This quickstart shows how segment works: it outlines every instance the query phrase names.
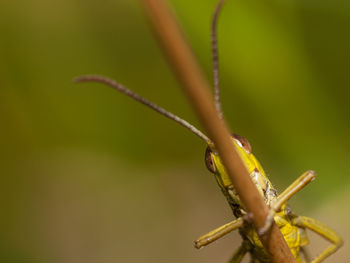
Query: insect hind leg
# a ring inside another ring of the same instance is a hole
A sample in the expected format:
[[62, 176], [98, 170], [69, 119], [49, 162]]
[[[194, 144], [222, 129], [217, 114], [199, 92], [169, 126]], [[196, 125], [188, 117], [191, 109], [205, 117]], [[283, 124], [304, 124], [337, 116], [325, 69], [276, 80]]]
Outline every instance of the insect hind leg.
[[322, 253], [310, 262], [312, 263], [318, 263], [322, 262], [328, 257], [332, 254], [336, 252], [342, 245], [343, 241], [340, 236], [328, 227], [323, 224], [315, 219], [303, 216], [299, 216], [293, 219], [293, 225], [303, 228], [307, 228], [314, 232], [318, 234], [332, 243], [333, 244], [321, 252]]

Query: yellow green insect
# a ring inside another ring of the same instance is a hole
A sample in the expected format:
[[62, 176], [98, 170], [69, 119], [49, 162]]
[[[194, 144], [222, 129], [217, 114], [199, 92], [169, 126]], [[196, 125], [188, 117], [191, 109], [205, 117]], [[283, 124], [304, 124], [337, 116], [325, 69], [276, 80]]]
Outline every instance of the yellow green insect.
[[[228, 202], [236, 219], [198, 238], [194, 242], [195, 248], [201, 248], [213, 242], [234, 230], [238, 229], [243, 241], [239, 248], [235, 251], [229, 262], [234, 263], [239, 263], [248, 252], [251, 256], [251, 263], [258, 263], [271, 262], [269, 256], [263, 247], [258, 237], [268, 232], [272, 221], [274, 220], [279, 228], [294, 256], [297, 262], [308, 262], [317, 263], [322, 262], [339, 248], [343, 242], [339, 235], [329, 228], [314, 219], [293, 214], [286, 202], [295, 194], [315, 178], [315, 173], [312, 171], [308, 171], [303, 174], [285, 190], [279, 195], [272, 185], [259, 162], [252, 153], [250, 144], [246, 139], [236, 134], [232, 135], [232, 142], [258, 190], [264, 199], [266, 204], [270, 209], [265, 226], [257, 232], [251, 224], [251, 215], [247, 213], [245, 208], [236, 192], [230, 179], [226, 172], [224, 167], [212, 141], [199, 130], [189, 123], [177, 116], [156, 105], [114, 81], [106, 77], [94, 75], [77, 77], [74, 82], [96, 82], [105, 84], [121, 92], [138, 101], [187, 128], [202, 139], [208, 145], [205, 155], [205, 162], [208, 169], [214, 176], [221, 190]], [[212, 37], [214, 94], [217, 110], [222, 118], [222, 113], [220, 99], [219, 88], [217, 38], [216, 28], [218, 16], [225, 0], [221, 0], [217, 6], [213, 16], [212, 25]], [[309, 242], [308, 238], [306, 234], [306, 229], [313, 231], [329, 241], [331, 245], [323, 251], [315, 259], [310, 259], [304, 248]]]

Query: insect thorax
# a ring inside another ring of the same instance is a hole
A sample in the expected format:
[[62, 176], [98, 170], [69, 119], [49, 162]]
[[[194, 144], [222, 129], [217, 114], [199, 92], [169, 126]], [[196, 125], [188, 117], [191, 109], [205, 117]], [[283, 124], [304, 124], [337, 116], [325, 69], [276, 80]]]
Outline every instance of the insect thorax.
[[[261, 165], [251, 152], [251, 148], [248, 141], [242, 137], [234, 134], [232, 137], [233, 144], [241, 159], [249, 173], [252, 180], [267, 205], [270, 206], [272, 202], [276, 200], [277, 196], [277, 193], [268, 179]], [[232, 209], [235, 216], [239, 217], [246, 213], [243, 205], [224, 167], [218, 154], [213, 150], [208, 147], [206, 153], [205, 160], [208, 168], [215, 176], [215, 178], [229, 204]]]
[[[291, 222], [294, 215], [290, 213], [289, 209], [284, 205], [283, 205], [280, 212], [275, 215], [274, 219], [286, 241], [289, 247], [297, 262], [302, 262], [300, 258], [300, 247], [307, 245], [309, 241], [307, 236], [305, 230], [296, 226]], [[261, 242], [255, 229], [248, 225], [240, 229], [239, 231], [244, 241], [249, 244], [249, 251], [254, 259], [259, 261], [254, 261], [252, 262], [270, 263], [271, 259], [264, 248]]]
[[[266, 204], [269, 206], [277, 199], [277, 193], [270, 182], [258, 169], [254, 169], [250, 174], [251, 179], [256, 186], [259, 192], [263, 197]], [[239, 197], [235, 189], [232, 184], [227, 186], [223, 186], [217, 178], [217, 181], [232, 210], [236, 217], [240, 217], [245, 214], [246, 214], [246, 210]]]

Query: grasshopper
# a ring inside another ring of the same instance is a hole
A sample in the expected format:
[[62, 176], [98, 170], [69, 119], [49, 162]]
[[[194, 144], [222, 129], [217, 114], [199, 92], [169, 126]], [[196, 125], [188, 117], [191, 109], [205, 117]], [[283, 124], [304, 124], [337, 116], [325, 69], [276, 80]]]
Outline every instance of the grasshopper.
[[[229, 263], [239, 263], [248, 252], [251, 256], [251, 262], [256, 263], [260, 262], [265, 263], [271, 262], [270, 257], [263, 247], [259, 237], [267, 233], [273, 221], [277, 224], [289, 247], [297, 262], [308, 262], [317, 263], [322, 262], [342, 246], [343, 242], [340, 236], [326, 226], [314, 219], [308, 217], [295, 215], [286, 203], [289, 199], [309, 183], [316, 178], [315, 171], [309, 170], [303, 174], [279, 195], [269, 180], [261, 165], [252, 153], [251, 144], [244, 138], [236, 134], [232, 134], [232, 142], [235, 148], [249, 173], [251, 178], [270, 210], [265, 226], [257, 231], [253, 227], [251, 221], [251, 215], [247, 212], [238, 195], [224, 167], [212, 141], [198, 129], [183, 119], [153, 103], [144, 98], [111, 79], [103, 76], [93, 75], [88, 75], [75, 78], [74, 82], [95, 82], [104, 84], [111, 87], [116, 90], [121, 92], [139, 102], [190, 130], [200, 138], [208, 145], [205, 154], [205, 163], [207, 168], [214, 176], [236, 219], [203, 235], [194, 241], [194, 246], [199, 249], [226, 235], [234, 230], [238, 230], [243, 240], [242, 244], [234, 253]], [[222, 118], [222, 112], [220, 98], [218, 57], [217, 42], [217, 34], [216, 30], [218, 17], [225, 0], [220, 0], [215, 10], [212, 20], [212, 48], [213, 64], [214, 96], [216, 107], [221, 118]], [[320, 235], [332, 244], [324, 250], [315, 258], [311, 261], [305, 247], [309, 242], [306, 232], [306, 228]]]

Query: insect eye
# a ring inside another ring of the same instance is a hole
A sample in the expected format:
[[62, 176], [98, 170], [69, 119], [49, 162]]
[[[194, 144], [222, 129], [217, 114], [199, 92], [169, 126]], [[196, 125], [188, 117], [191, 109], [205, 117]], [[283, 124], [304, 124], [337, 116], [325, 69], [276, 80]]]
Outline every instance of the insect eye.
[[215, 173], [216, 171], [216, 167], [212, 157], [212, 152], [210, 148], [208, 146], [205, 153], [205, 163], [207, 167], [207, 168], [210, 172]]
[[250, 144], [248, 140], [241, 136], [236, 134], [232, 134], [232, 137], [240, 142], [241, 146], [241, 148], [243, 148], [246, 152], [251, 153], [252, 151], [251, 145]]

